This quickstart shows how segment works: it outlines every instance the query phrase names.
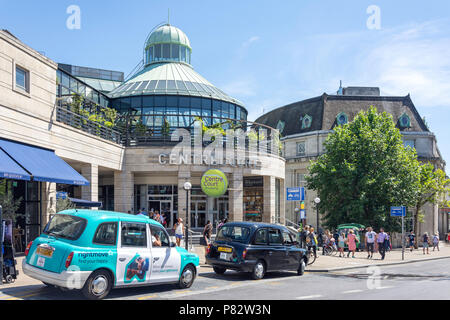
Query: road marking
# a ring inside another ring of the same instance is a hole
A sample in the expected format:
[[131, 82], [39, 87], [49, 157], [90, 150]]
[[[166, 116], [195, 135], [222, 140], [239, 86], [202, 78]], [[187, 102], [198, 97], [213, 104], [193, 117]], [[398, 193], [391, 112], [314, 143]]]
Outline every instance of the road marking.
[[312, 299], [322, 297], [322, 295], [309, 295], [311, 296], [306, 296], [296, 297], [295, 299], [299, 300], [308, 299]]
[[206, 289], [215, 289], [220, 287], [218, 286], [210, 286], [208, 287], [204, 288]]
[[22, 296], [14, 297], [7, 299], [5, 300], [17, 300], [33, 296], [40, 294], [42, 294], [42, 292], [37, 292], [35, 293]]
[[387, 286], [383, 287], [377, 287], [374, 289], [383, 289], [394, 288], [391, 286]]
[[193, 290], [183, 290], [179, 291], [175, 291], [176, 294], [182, 294], [191, 292]]
[[[3, 291], [3, 295], [0, 296], [0, 299], [3, 300], [8, 297], [14, 297], [16, 295], [22, 295], [32, 293], [38, 292], [35, 290], [30, 290], [28, 291], [17, 291], [9, 293], [4, 293]], [[38, 293], [44, 293], [44, 291], [42, 291]]]
[[155, 294], [153, 295], [146, 296], [140, 297], [139, 296], [138, 300], [144, 300], [153, 298], [159, 296]]
[[363, 290], [355, 289], [357, 290], [350, 290], [342, 292], [343, 294], [356, 293], [363, 292]]

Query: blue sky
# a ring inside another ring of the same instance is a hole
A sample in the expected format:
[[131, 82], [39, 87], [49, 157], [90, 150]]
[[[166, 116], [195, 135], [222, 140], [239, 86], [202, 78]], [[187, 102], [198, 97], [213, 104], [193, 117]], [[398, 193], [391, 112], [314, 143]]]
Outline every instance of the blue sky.
[[[450, 6], [450, 1], [407, 1], [345, 0], [341, 1], [315, 0], [272, 1], [260, 0], [228, 1], [135, 1], [76, 1], [8, 1], [0, 0], [0, 27], [7, 29], [28, 45], [58, 62], [130, 72], [142, 57], [143, 44], [148, 34], [154, 26], [167, 20], [167, 11], [170, 7], [170, 22], [188, 34], [193, 49], [192, 62], [195, 69], [213, 84], [244, 103], [249, 111], [249, 120], [253, 120], [265, 112], [289, 103], [326, 93], [335, 93], [341, 79], [344, 86], [379, 86], [382, 94], [400, 96], [410, 94], [420, 114], [425, 117], [432, 131], [436, 134], [440, 150], [445, 160], [450, 161], [449, 117], [450, 109]], [[81, 29], [71, 31], [65, 26], [69, 15], [65, 10], [71, 5], [78, 5], [81, 10]], [[371, 15], [366, 12], [370, 4], [380, 7], [380, 29], [369, 29], [365, 23]]]

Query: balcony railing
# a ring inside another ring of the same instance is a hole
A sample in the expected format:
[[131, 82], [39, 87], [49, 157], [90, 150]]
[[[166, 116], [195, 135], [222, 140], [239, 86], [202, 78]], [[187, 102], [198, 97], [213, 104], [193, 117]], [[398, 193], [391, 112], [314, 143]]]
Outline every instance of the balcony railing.
[[56, 119], [57, 121], [81, 130], [88, 133], [110, 141], [120, 144], [122, 143], [121, 133], [114, 129], [105, 126], [97, 122], [89, 120], [89, 119], [83, 116], [66, 109], [62, 107], [57, 106], [56, 113]]

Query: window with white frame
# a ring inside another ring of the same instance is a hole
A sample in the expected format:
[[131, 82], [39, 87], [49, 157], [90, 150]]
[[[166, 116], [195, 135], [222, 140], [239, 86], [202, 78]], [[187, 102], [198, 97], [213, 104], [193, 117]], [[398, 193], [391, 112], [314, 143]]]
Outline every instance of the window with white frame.
[[25, 90], [23, 91], [29, 92], [29, 71], [21, 67], [16, 65], [15, 70], [15, 88], [18, 89]]
[[300, 141], [302, 142], [297, 142], [296, 147], [297, 145], [297, 155], [300, 156], [304, 156], [306, 153], [306, 145], [305, 141]]

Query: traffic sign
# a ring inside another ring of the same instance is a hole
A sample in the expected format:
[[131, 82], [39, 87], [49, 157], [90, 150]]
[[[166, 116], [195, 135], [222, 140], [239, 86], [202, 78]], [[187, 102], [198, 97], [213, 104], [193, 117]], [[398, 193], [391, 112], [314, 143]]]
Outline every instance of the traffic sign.
[[392, 207], [391, 208], [391, 212], [390, 210], [391, 216], [398, 216], [402, 217], [406, 216], [406, 207], [404, 206], [394, 206]]
[[306, 219], [306, 210], [300, 210], [300, 219]]
[[286, 200], [289, 201], [303, 201], [305, 198], [305, 191], [303, 187], [296, 187], [292, 188], [286, 188]]

